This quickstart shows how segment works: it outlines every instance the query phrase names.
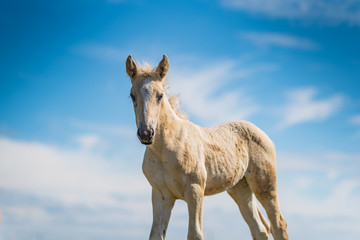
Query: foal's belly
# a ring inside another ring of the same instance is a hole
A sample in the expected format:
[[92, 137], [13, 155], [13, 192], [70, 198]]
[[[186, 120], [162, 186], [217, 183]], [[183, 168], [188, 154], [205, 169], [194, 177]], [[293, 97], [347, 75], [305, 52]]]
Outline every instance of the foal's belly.
[[205, 191], [205, 195], [210, 195], [218, 193], [226, 190], [232, 187], [237, 183], [238, 183], [241, 178], [243, 178], [246, 169], [245, 165], [240, 162], [236, 162], [238, 163], [236, 164], [230, 168], [226, 168], [222, 167], [219, 168], [215, 171], [208, 171], [206, 186]]
[[210, 153], [206, 154], [205, 167], [207, 171], [207, 178], [205, 191], [205, 195], [210, 195], [218, 193], [226, 190], [234, 186], [244, 175], [248, 165], [248, 155], [246, 149], [239, 149], [239, 146], [235, 146], [225, 151], [213, 151], [209, 154]]

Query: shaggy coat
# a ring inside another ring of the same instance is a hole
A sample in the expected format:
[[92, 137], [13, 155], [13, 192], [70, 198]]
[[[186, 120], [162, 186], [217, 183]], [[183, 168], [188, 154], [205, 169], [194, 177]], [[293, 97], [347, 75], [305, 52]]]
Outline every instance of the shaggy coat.
[[[242, 215], [249, 226], [253, 238], [258, 240], [269, 239], [271, 233], [275, 240], [289, 240], [286, 229], [287, 224], [279, 209], [276, 174], [276, 158], [274, 145], [266, 134], [250, 122], [240, 121], [226, 123], [210, 128], [204, 128], [194, 124], [177, 111], [173, 99], [166, 96], [164, 80], [169, 68], [168, 58], [164, 55], [156, 70], [143, 67], [138, 68], [130, 55], [126, 62], [126, 70], [132, 82], [131, 97], [133, 101], [139, 140], [147, 146], [143, 161], [143, 171], [152, 188], [153, 222], [150, 235], [151, 240], [157, 240], [164, 239], [172, 208], [176, 199], [181, 199], [187, 202], [189, 215], [188, 240], [203, 240], [202, 217], [202, 206], [204, 196], [227, 191], [238, 205]], [[268, 216], [271, 226], [257, 207], [254, 195], [260, 201]]]

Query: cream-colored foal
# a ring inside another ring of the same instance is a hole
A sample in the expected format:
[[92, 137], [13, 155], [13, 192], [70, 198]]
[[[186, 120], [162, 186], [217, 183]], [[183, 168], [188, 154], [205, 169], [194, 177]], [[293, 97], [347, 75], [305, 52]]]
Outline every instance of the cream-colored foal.
[[[258, 240], [269, 239], [270, 231], [275, 240], [284, 240], [288, 239], [285, 220], [280, 212], [277, 192], [275, 148], [268, 136], [258, 128], [249, 122], [241, 121], [225, 123], [211, 128], [203, 128], [194, 124], [183, 117], [174, 106], [172, 99], [166, 96], [163, 80], [169, 70], [169, 61], [165, 54], [155, 70], [138, 67], [130, 55], [126, 62], [126, 71], [131, 79], [132, 85], [130, 96], [133, 102], [136, 119], [137, 135], [141, 143], [147, 145], [143, 161], [143, 171], [152, 188], [153, 222], [150, 235], [151, 240], [157, 240], [164, 239], [172, 208], [176, 199], [181, 199], [187, 202], [189, 217], [188, 240], [203, 240], [202, 217], [203, 196], [227, 191], [238, 205], [242, 215], [249, 226], [253, 238]], [[264, 208], [271, 223], [271, 227], [258, 209], [254, 196], [258, 199]]]

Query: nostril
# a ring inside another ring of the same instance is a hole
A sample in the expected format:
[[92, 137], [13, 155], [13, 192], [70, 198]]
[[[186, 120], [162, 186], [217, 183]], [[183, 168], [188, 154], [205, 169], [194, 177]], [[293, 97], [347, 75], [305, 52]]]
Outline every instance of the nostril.
[[150, 130], [150, 137], [153, 137], [154, 135], [154, 129], [152, 127]]
[[140, 130], [139, 128], [137, 131], [138, 138], [139, 137], [141, 137]]

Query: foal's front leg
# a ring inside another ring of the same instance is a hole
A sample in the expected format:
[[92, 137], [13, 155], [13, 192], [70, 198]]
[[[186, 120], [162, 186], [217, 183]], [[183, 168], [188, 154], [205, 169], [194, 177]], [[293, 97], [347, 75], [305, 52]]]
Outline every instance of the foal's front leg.
[[202, 210], [204, 194], [204, 188], [202, 187], [198, 184], [191, 184], [187, 190], [185, 198], [186, 201], [188, 206], [189, 220], [188, 233], [188, 237], [187, 235], [188, 240], [203, 240], [202, 221]]
[[152, 195], [153, 217], [153, 222], [149, 240], [161, 240], [165, 239], [166, 230], [167, 228], [170, 217], [171, 211], [174, 205], [175, 199], [171, 196], [168, 194], [161, 193], [160, 191], [156, 190], [153, 187], [152, 191]]

